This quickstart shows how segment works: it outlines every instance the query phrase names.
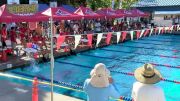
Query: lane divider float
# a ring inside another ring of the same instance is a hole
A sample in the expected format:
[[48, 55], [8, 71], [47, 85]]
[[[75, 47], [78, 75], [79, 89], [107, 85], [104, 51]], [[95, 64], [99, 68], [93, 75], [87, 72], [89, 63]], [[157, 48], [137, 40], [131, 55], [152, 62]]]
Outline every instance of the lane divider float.
[[[66, 62], [62, 61], [64, 62], [60, 61], [56, 61], [56, 62], [66, 64], [72, 65], [80, 67], [93, 69], [93, 67], [91, 66], [87, 66], [79, 64], [72, 63]], [[134, 73], [130, 72], [124, 72], [116, 70], [109, 69], [110, 71], [110, 72], [122, 74], [130, 76], [134, 76]], [[163, 78], [160, 80], [167, 82], [178, 84], [180, 84], [180, 81], [175, 80], [171, 80]], [[108, 67], [106, 68], [110, 68], [112, 67]]]
[[[100, 58], [107, 59], [116, 60], [121, 61], [125, 61], [137, 63], [141, 63], [144, 64], [148, 62], [139, 61], [131, 59], [132, 60], [124, 59], [119, 59], [111, 57], [105, 57], [92, 55], [86, 54], [82, 53], [84, 54], [79, 54], [82, 55], [92, 57]], [[152, 63], [150, 63], [156, 66], [161, 66], [165, 67], [174, 68], [180, 69], [180, 66], [174, 66], [166, 64], [162, 64]]]

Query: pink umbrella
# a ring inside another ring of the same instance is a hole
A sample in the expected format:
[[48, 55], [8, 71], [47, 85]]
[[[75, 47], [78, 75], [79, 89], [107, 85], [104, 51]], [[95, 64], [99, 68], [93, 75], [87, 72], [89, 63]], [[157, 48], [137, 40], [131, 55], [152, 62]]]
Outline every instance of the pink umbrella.
[[100, 15], [92, 11], [92, 9], [86, 7], [82, 7], [82, 6], [78, 8], [74, 13], [80, 15], [81, 15], [85, 18], [87, 19], [91, 19], [104, 18], [104, 16], [102, 15]]
[[117, 18], [124, 17], [124, 14], [117, 14], [116, 11], [110, 8], [103, 8], [105, 9], [101, 9], [95, 12], [101, 15], [103, 15], [107, 18]]

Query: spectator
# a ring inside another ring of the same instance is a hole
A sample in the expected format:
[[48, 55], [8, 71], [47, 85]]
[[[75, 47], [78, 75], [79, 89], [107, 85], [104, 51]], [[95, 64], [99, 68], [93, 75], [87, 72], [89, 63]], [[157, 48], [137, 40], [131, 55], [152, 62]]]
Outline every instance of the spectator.
[[74, 33], [75, 34], [79, 34], [79, 27], [78, 23], [75, 23], [73, 27]]
[[3, 47], [7, 46], [6, 45], [5, 41], [7, 40], [7, 28], [6, 24], [4, 24], [2, 25], [1, 34], [1, 39]]
[[112, 83], [113, 83], [113, 81], [111, 77], [110, 76], [110, 71], [106, 69], [106, 66], [104, 64], [100, 63], [98, 64], [96, 64], [94, 68], [91, 72], [91, 74], [90, 72], [91, 78], [86, 80], [84, 84], [84, 91], [87, 93], [88, 97], [88, 101], [108, 101], [109, 97], [118, 98], [120, 97], [118, 92], [115, 89]]
[[145, 64], [144, 66], [139, 68], [135, 70], [135, 78], [136, 78], [138, 82], [136, 82], [133, 84], [132, 97], [134, 100], [135, 101], [165, 101], [165, 97], [163, 92], [162, 89], [152, 84], [158, 83], [161, 79], [162, 77], [159, 71], [154, 68], [153, 65], [149, 64]]
[[12, 44], [13, 50], [15, 48], [16, 42], [16, 36], [15, 27], [11, 27], [10, 35]]
[[95, 26], [95, 33], [101, 33], [102, 32], [101, 29], [101, 25], [100, 20], [97, 20], [95, 23], [94, 28]]

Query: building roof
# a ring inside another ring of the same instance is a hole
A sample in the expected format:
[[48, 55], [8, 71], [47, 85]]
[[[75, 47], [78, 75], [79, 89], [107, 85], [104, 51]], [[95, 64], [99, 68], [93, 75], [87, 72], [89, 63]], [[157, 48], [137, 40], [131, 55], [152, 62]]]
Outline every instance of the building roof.
[[180, 6], [180, 0], [138, 0], [140, 1], [136, 3], [131, 7], [148, 7], [161, 6]]
[[180, 11], [155, 11], [154, 14], [157, 15], [162, 15], [166, 14], [167, 16], [167, 14], [172, 15], [179, 15], [180, 13]]

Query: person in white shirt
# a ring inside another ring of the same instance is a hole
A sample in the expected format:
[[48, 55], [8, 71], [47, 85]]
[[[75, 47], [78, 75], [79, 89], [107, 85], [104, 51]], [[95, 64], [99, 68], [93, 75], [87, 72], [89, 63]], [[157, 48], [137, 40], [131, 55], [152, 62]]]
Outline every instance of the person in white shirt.
[[79, 34], [79, 26], [76, 22], [73, 27], [74, 33], [75, 34]]
[[134, 74], [137, 81], [133, 84], [132, 95], [133, 101], [165, 101], [165, 98], [163, 90], [155, 85], [152, 84], [158, 83], [161, 79], [162, 77], [160, 73], [157, 69], [154, 68], [152, 64], [145, 64], [145, 65], [141, 67], [136, 69]]
[[101, 25], [100, 20], [97, 20], [94, 24], [95, 29], [95, 33], [101, 33]]

